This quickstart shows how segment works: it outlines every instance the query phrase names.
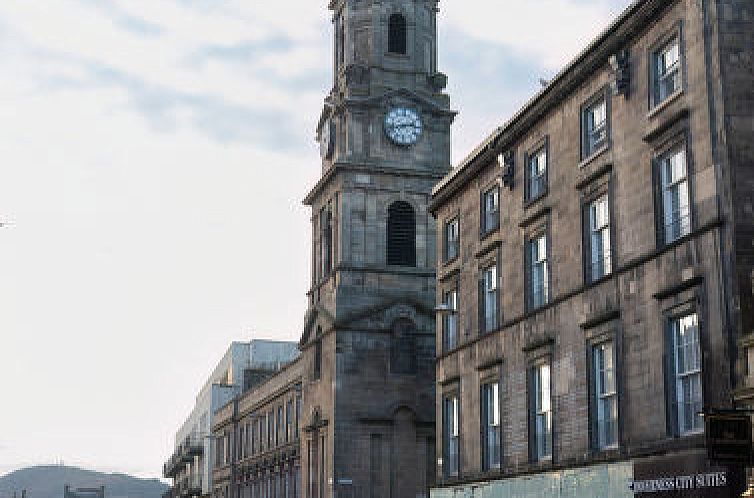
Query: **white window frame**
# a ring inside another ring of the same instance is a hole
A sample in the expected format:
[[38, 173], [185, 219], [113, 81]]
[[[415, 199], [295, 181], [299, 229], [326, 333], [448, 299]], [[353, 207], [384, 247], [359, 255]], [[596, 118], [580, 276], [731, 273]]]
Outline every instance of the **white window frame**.
[[704, 428], [704, 422], [701, 414], [703, 407], [702, 372], [702, 363], [698, 317], [696, 313], [691, 313], [680, 317], [672, 319], [670, 325], [671, 329], [672, 343], [674, 383], [673, 390], [674, 399], [677, 409], [677, 421], [678, 432], [681, 436], [703, 432]]
[[443, 458], [448, 460], [444, 462], [444, 474], [449, 477], [460, 475], [460, 402], [458, 394], [452, 394], [444, 397], [443, 408], [445, 415], [444, 437], [446, 446], [444, 450]]
[[496, 186], [485, 191], [482, 196], [482, 201], [483, 205], [482, 210], [482, 235], [486, 234], [499, 228], [500, 202], [500, 188]]
[[618, 447], [618, 403], [615, 360], [616, 362], [615, 347], [614, 341], [606, 341], [593, 346], [593, 363], [595, 422], [596, 436], [595, 441], [598, 449], [602, 450], [616, 448]]
[[533, 455], [536, 461], [552, 459], [553, 441], [552, 418], [552, 390], [551, 367], [549, 362], [543, 362], [533, 366], [532, 385], [532, 393], [534, 397], [532, 409], [534, 410], [533, 417], [534, 427], [532, 432], [534, 448]]
[[459, 217], [455, 216], [445, 223], [444, 236], [445, 251], [444, 260], [447, 262], [454, 260], [459, 256], [460, 250], [460, 230]]
[[451, 350], [457, 347], [459, 338], [458, 335], [459, 330], [458, 299], [458, 290], [456, 288], [444, 291], [443, 302], [448, 308], [443, 317], [443, 344], [445, 351]]
[[482, 386], [482, 421], [483, 425], [482, 429], [483, 433], [483, 466], [485, 470], [500, 469], [502, 459], [501, 442], [501, 422], [500, 399], [500, 381], [486, 382]]
[[589, 203], [588, 208], [589, 230], [589, 257], [588, 261], [589, 267], [589, 278], [593, 282], [612, 273], [611, 234], [609, 194], [605, 194]]
[[692, 221], [691, 204], [687, 154], [685, 143], [671, 149], [658, 158], [662, 210], [663, 238], [665, 244], [669, 244], [691, 233]]
[[[608, 103], [603, 91], [601, 96], [595, 101], [584, 108], [582, 120], [584, 145], [584, 158], [587, 158], [606, 145], [608, 140]], [[597, 113], [598, 109], [601, 112]]]
[[543, 195], [547, 189], [548, 157], [548, 150], [545, 145], [528, 157], [527, 172], [527, 200], [534, 200]]
[[497, 264], [494, 264], [484, 269], [483, 274], [483, 296], [484, 312], [483, 316], [484, 322], [484, 331], [489, 332], [496, 329], [498, 325], [498, 277]]
[[[549, 282], [549, 262], [548, 258], [549, 242], [547, 233], [542, 233], [533, 238], [529, 239], [527, 246], [529, 269], [528, 267], [529, 277], [529, 298], [531, 309], [535, 309], [545, 305], [549, 302], [550, 295]], [[536, 281], [535, 276], [540, 276], [541, 280], [541, 285]]]
[[[682, 90], [682, 57], [680, 39], [680, 35], [676, 34], [657, 49], [652, 52], [652, 71], [653, 77], [652, 98], [653, 106], [658, 106]], [[672, 82], [672, 89], [668, 90], [667, 85], [668, 80]]]

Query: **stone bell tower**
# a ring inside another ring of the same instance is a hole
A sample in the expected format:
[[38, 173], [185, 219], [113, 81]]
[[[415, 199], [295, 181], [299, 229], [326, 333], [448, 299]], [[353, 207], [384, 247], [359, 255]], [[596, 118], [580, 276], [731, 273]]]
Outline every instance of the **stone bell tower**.
[[333, 0], [328, 4], [333, 16], [333, 86], [325, 101], [316, 132], [322, 159], [322, 176], [304, 200], [312, 209], [312, 268], [309, 304], [300, 345], [308, 368], [304, 381], [302, 476], [305, 497], [371, 497], [414, 498], [427, 495], [434, 475], [435, 287], [435, 223], [428, 210], [431, 189], [450, 169], [450, 129], [454, 116], [445, 89], [447, 77], [437, 70], [437, 32], [438, 0]]

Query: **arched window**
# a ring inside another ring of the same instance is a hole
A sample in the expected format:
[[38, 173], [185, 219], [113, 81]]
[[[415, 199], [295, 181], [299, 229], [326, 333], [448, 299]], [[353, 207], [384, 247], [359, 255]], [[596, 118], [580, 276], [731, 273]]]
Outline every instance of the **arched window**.
[[416, 224], [414, 211], [411, 205], [403, 201], [397, 201], [390, 205], [388, 212], [387, 233], [387, 265], [412, 266], [416, 266]]
[[403, 15], [396, 13], [390, 16], [388, 26], [388, 52], [398, 54], [406, 54], [407, 50], [407, 30], [406, 21]]

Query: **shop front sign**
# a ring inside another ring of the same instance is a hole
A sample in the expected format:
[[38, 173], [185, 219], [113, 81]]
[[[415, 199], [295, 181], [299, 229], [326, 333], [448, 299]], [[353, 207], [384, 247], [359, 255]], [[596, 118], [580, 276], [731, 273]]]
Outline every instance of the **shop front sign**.
[[728, 484], [727, 474], [725, 471], [686, 475], [642, 480], [633, 480], [629, 482], [629, 489], [635, 493], [655, 493], [671, 491], [679, 491], [710, 488], [715, 488], [726, 487]]

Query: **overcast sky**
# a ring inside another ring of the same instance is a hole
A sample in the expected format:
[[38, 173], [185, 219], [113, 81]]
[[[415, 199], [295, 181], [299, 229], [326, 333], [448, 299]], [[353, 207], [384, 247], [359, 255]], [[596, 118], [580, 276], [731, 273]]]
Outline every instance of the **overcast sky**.
[[[0, 222], [12, 222], [0, 232], [0, 475], [23, 466], [63, 460], [68, 464], [157, 478], [172, 449], [173, 434], [192, 407], [196, 392], [231, 341], [255, 337], [297, 341], [301, 332], [309, 277], [309, 214], [300, 201], [321, 172], [313, 131], [331, 80], [331, 26], [325, 0], [1, 0], [0, 5], [0, 55], [4, 73], [0, 79]], [[440, 18], [439, 68], [448, 75], [453, 108], [460, 112], [453, 129], [453, 157], [456, 162], [537, 91], [539, 77], [551, 77], [628, 4], [628, 0], [442, 0]]]

